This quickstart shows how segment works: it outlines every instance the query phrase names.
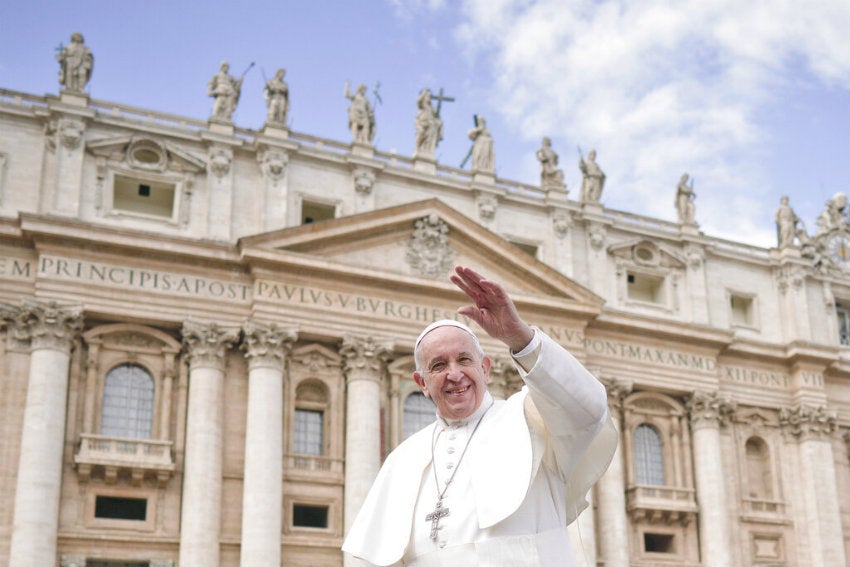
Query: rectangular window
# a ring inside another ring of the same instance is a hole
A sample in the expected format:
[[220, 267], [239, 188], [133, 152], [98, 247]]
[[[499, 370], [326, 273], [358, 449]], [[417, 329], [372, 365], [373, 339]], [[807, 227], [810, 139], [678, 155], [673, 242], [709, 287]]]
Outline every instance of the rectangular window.
[[328, 506], [320, 506], [296, 504], [293, 507], [293, 527], [328, 528]]
[[754, 322], [754, 318], [753, 311], [754, 301], [753, 297], [731, 294], [730, 297], [730, 305], [733, 325], [749, 326], [753, 326]]
[[294, 418], [293, 453], [303, 455], [322, 455], [324, 452], [323, 435], [324, 415], [324, 411], [296, 409]]
[[139, 179], [116, 174], [114, 178], [113, 209], [119, 211], [123, 211], [167, 218], [172, 218], [174, 209], [176, 189], [174, 184]]
[[838, 327], [839, 344], [846, 346], [850, 346], [850, 306], [844, 304], [836, 303], [836, 312]]
[[537, 246], [530, 244], [523, 243], [512, 241], [510, 242], [522, 251], [531, 256], [537, 259], [538, 248]]
[[312, 202], [304, 200], [302, 203], [302, 207], [301, 224], [308, 224], [325, 220], [329, 220], [335, 218], [335, 206], [321, 203]]
[[128, 520], [141, 521], [146, 521], [147, 517], [147, 499], [100, 496], [96, 496], [95, 509], [95, 518]]
[[85, 562], [85, 567], [150, 567], [150, 563], [146, 561], [142, 562], [135, 561], [129, 562], [130, 561], [110, 560], [103, 560], [87, 559]]
[[627, 276], [627, 291], [629, 299], [653, 303], [662, 304], [665, 302], [664, 286], [664, 277], [632, 272], [629, 272]]
[[664, 534], [644, 533], [644, 552], [663, 553], [675, 553], [674, 542], [674, 535], [670, 534]]

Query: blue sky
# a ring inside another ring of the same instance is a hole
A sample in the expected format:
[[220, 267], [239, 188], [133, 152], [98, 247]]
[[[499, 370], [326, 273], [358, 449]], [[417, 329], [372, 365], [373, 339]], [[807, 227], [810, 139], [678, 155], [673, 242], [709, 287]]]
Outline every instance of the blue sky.
[[674, 189], [683, 171], [695, 178], [697, 223], [710, 235], [765, 246], [775, 246], [774, 212], [785, 193], [811, 234], [826, 199], [838, 191], [850, 193], [850, 40], [850, 4], [845, 0], [821, 0], [804, 5], [788, 0], [574, 0], [431, 0], [183, 2], [127, 2], [82, 0], [74, 2], [7, 2], [0, 5], [0, 87], [36, 94], [58, 93], [55, 47], [80, 30], [96, 58], [93, 78], [87, 87], [92, 97], [205, 120], [212, 109], [205, 85], [225, 59], [236, 74], [256, 62], [246, 77], [234, 120], [240, 127], [261, 128], [264, 119], [263, 76], [285, 67], [291, 94], [290, 126], [297, 131], [348, 142], [344, 82], [380, 84], [376, 144], [382, 150], [412, 155], [416, 95], [422, 87], [443, 88], [458, 100], [443, 107], [445, 138], [436, 151], [440, 162], [457, 167], [470, 147], [466, 135], [475, 113], [485, 116], [495, 141], [498, 176], [536, 184], [540, 172], [534, 155], [542, 136], [551, 136], [572, 198], [577, 198], [580, 179], [577, 148], [598, 150], [597, 160], [608, 176], [601, 202], [611, 208], [675, 221]]

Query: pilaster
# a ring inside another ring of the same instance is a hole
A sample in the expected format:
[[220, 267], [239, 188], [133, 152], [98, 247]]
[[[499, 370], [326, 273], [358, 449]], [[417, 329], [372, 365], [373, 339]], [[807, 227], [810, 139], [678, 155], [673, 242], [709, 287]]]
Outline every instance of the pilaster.
[[283, 464], [283, 377], [287, 356], [297, 337], [296, 329], [286, 329], [249, 320], [242, 326], [243, 338], [242, 347], [248, 360], [249, 376], [243, 491], [241, 565], [245, 567], [278, 567], [281, 563], [281, 549]]
[[[344, 336], [340, 352], [344, 360], [344, 371], [347, 388], [346, 413], [346, 448], [344, 522], [346, 534], [363, 502], [379, 470], [381, 461], [381, 388], [384, 364], [392, 351], [392, 345], [377, 342], [371, 338], [349, 336]], [[345, 566], [356, 565], [354, 558], [345, 555]]]
[[78, 307], [61, 307], [54, 302], [46, 303], [25, 302], [15, 313], [4, 313], [4, 319], [10, 314], [19, 339], [28, 336], [31, 348], [28, 382], [22, 429], [9, 560], [10, 567], [25, 567], [33, 565], [54, 565], [57, 561], [57, 540], [59, 507], [61, 490], [62, 461], [68, 390], [70, 351], [83, 325], [82, 310]]
[[220, 545], [222, 471], [223, 385], [227, 350], [237, 341], [238, 331], [234, 329], [222, 329], [217, 324], [188, 321], [183, 324], [183, 341], [189, 360], [189, 396], [186, 422], [185, 455], [179, 558], [179, 565], [220, 565]]
[[[614, 456], [608, 468], [597, 484], [596, 488], [597, 502], [597, 525], [601, 526], [598, 532], [598, 554], [596, 564], [600, 567], [629, 567], [629, 538], [625, 491], [626, 484], [621, 443], [618, 443]], [[619, 434], [622, 430], [623, 406], [625, 398], [632, 390], [631, 382], [620, 380], [600, 378], [607, 390], [609, 412]]]
[[796, 442], [798, 448], [801, 477], [801, 490], [804, 508], [799, 524], [806, 533], [809, 543], [810, 556], [807, 563], [811, 565], [846, 565], [834, 455], [831, 441], [837, 430], [836, 416], [824, 407], [801, 404], [790, 408], [780, 409], [780, 426], [786, 439]]
[[692, 394], [687, 404], [693, 436], [696, 493], [699, 510], [699, 527], [702, 563], [706, 567], [724, 567], [732, 564], [731, 545], [731, 529], [728, 510], [720, 435], [720, 426], [725, 423], [735, 410], [734, 405], [721, 398], [715, 393], [697, 391]]
[[87, 97], [82, 97], [78, 94], [63, 92], [61, 99], [53, 99], [49, 102], [50, 116], [46, 127], [47, 147], [55, 153], [55, 165], [52, 207], [47, 212], [75, 217], [80, 215], [83, 164], [85, 151], [85, 135], [88, 123], [96, 113], [86, 107]]

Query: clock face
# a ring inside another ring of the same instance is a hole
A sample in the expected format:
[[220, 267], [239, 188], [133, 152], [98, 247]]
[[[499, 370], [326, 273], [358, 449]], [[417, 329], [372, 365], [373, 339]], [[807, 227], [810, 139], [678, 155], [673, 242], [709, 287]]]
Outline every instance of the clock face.
[[850, 236], [843, 234], [836, 234], [827, 240], [827, 252], [832, 261], [839, 266], [846, 269], [850, 268]]

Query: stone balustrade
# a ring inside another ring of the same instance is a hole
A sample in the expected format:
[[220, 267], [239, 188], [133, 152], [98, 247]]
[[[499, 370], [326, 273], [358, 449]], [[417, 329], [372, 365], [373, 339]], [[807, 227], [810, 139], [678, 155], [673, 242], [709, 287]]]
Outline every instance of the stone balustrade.
[[175, 468], [172, 451], [173, 441], [122, 438], [88, 434], [81, 434], [79, 447], [74, 459], [81, 480], [86, 481], [101, 470], [107, 482], [115, 482], [120, 474], [128, 474], [134, 484], [138, 485], [146, 477], [154, 477], [159, 485], [163, 486], [172, 475]]

